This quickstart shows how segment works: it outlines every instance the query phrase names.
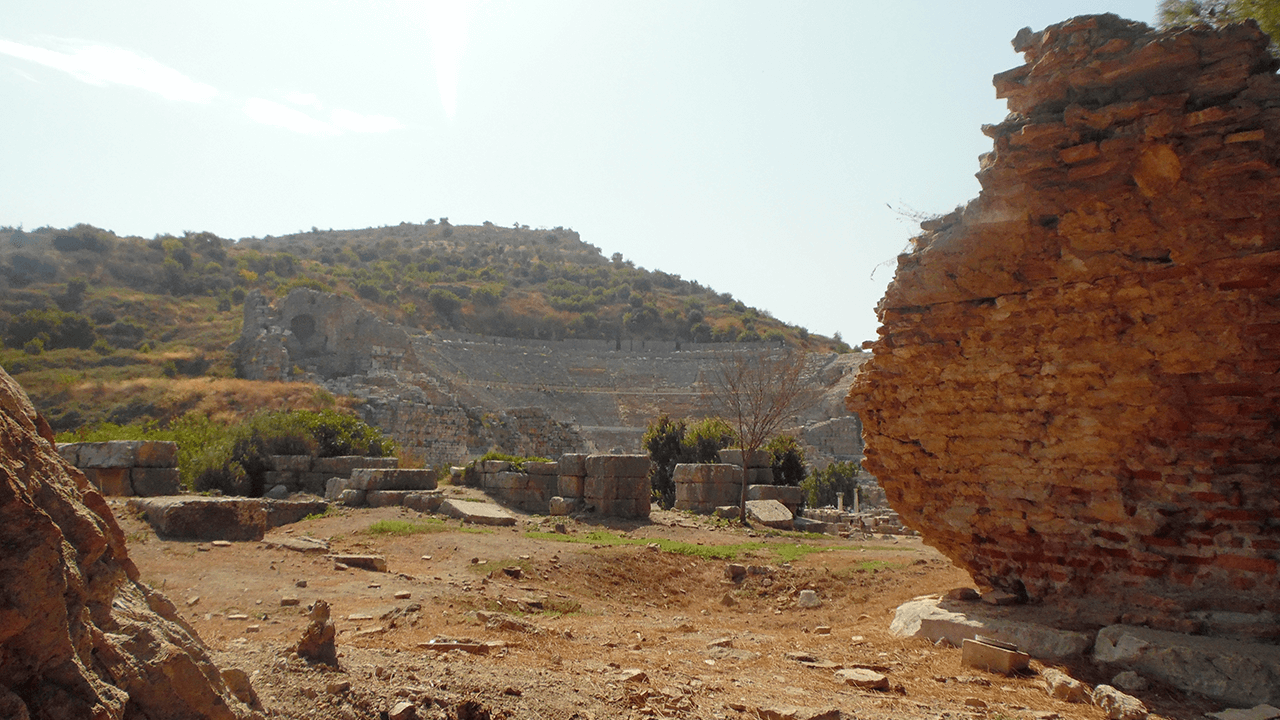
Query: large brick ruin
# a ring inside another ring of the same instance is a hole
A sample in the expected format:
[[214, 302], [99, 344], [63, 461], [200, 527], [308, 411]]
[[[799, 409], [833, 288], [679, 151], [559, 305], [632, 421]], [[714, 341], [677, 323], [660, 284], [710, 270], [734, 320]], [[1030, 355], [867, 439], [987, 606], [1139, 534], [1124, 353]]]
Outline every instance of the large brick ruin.
[[1027, 64], [996, 76], [995, 85], [1012, 112], [1004, 122], [984, 128], [995, 148], [981, 159], [981, 195], [961, 210], [923, 225], [879, 307], [880, 339], [846, 403], [865, 423], [867, 464], [906, 523], [987, 586], [1076, 609], [1093, 622], [1123, 621], [1194, 632], [1280, 638], [1280, 578], [1280, 170], [1280, 86], [1266, 36], [1252, 24], [1162, 32], [1109, 15], [1080, 17], [1013, 40]]

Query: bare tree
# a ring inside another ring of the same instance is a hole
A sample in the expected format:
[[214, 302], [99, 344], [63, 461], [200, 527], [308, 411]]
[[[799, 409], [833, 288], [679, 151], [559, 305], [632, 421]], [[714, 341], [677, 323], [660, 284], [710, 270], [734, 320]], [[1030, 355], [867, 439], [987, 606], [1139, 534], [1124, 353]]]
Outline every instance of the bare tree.
[[807, 354], [801, 350], [736, 352], [722, 361], [712, 371], [708, 384], [708, 393], [719, 414], [736, 430], [743, 453], [742, 474], [739, 509], [739, 519], [745, 523], [745, 505], [750, 463], [749, 458], [765, 444], [788, 420], [816, 403], [820, 396], [820, 387], [806, 372]]

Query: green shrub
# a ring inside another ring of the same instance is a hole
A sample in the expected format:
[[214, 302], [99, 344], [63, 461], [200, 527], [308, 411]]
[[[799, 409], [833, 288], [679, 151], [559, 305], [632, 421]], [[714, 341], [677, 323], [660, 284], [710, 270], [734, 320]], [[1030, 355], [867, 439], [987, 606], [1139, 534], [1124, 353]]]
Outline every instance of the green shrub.
[[736, 438], [735, 433], [724, 420], [718, 417], [710, 417], [695, 421], [691, 424], [686, 420], [673, 421], [670, 417], [664, 414], [648, 425], [641, 443], [648, 453], [652, 462], [649, 476], [653, 495], [662, 507], [669, 508], [674, 504], [675, 488], [673, 477], [675, 465], [685, 463], [719, 463], [719, 452], [722, 448], [730, 446]]
[[538, 456], [519, 456], [507, 454], [492, 450], [490, 450], [480, 457], [468, 464], [467, 468], [473, 468], [477, 463], [485, 461], [494, 460], [503, 461], [511, 463], [513, 469], [517, 471], [523, 471], [525, 463], [530, 462], [550, 462], [549, 458]]
[[762, 448], [771, 454], [771, 464], [775, 485], [798, 487], [806, 477], [805, 454], [803, 449], [795, 437], [788, 435], [780, 435], [773, 438]]

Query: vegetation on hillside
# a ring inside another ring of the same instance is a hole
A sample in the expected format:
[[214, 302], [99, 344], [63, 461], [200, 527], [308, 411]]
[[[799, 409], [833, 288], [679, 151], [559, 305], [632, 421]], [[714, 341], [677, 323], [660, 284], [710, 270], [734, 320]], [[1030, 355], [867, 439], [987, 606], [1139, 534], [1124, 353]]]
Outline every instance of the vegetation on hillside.
[[[124, 237], [84, 224], [69, 229], [0, 227], [0, 364], [20, 381], [57, 430], [107, 421], [123, 425], [135, 420], [173, 421], [194, 408], [166, 395], [168, 385], [196, 378], [213, 380], [201, 398], [218, 395], [222, 400], [208, 403], [235, 414], [259, 408], [235, 406], [234, 396], [222, 396], [216, 385], [235, 377], [228, 345], [239, 335], [244, 295], [254, 288], [276, 298], [299, 286], [351, 296], [389, 320], [427, 331], [444, 329], [521, 338], [647, 339], [686, 342], [765, 341], [814, 350], [849, 350], [841, 341], [814, 335], [678, 275], [636, 267], [616, 252], [610, 259], [571, 230], [452, 225], [445, 220], [352, 231], [311, 231], [287, 236], [228, 240], [204, 231], [150, 238]], [[321, 408], [306, 399], [315, 389], [263, 399], [274, 409]]]

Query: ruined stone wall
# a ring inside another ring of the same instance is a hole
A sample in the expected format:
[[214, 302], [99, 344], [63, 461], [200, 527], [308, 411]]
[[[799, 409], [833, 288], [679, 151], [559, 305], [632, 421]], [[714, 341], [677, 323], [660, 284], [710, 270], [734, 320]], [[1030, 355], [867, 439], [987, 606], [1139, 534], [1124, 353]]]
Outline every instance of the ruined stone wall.
[[984, 128], [995, 148], [981, 160], [982, 194], [961, 211], [924, 225], [879, 307], [880, 338], [847, 403], [865, 422], [866, 468], [878, 477], [902, 520], [986, 585], [1035, 598], [1080, 599], [1082, 613], [1188, 631], [1216, 632], [1221, 610], [1243, 613], [1263, 636], [1280, 637], [1273, 613], [1280, 610], [1280, 230], [1280, 87], [1265, 36], [1251, 24], [1156, 33], [1145, 26], [1106, 15], [1079, 18], [1014, 39], [1027, 64], [996, 76], [997, 91], [1013, 112], [1002, 124]]

